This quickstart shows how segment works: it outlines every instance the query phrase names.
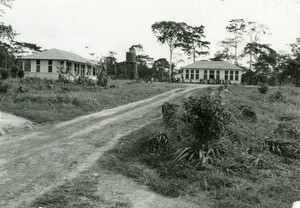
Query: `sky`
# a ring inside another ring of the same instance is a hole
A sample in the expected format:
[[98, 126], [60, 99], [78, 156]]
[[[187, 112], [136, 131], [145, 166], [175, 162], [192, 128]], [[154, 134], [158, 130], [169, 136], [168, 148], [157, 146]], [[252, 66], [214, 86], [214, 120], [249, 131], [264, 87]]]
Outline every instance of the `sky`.
[[[246, 22], [257, 21], [269, 26], [271, 34], [264, 37], [260, 42], [271, 44], [275, 50], [289, 51], [287, 44], [295, 42], [296, 38], [300, 36], [300, 0], [175, 0], [14, 0], [11, 9], [6, 8], [4, 16], [0, 17], [0, 22], [11, 25], [19, 34], [15, 40], [34, 43], [45, 49], [55, 48], [76, 53], [87, 58], [92, 58], [89, 53], [95, 53], [95, 56], [107, 55], [110, 50], [116, 52], [118, 61], [124, 61], [126, 52], [131, 45], [142, 44], [144, 48], [144, 53], [156, 59], [161, 58], [169, 58], [169, 51], [168, 46], [159, 43], [151, 30], [151, 25], [159, 21], [168, 21], [185, 22], [190, 25], [195, 26], [205, 25], [206, 40], [211, 42], [210, 49], [210, 58], [214, 55], [216, 51], [220, 49], [217, 43], [231, 36], [225, 29], [231, 19], [243, 18]], [[191, 62], [180, 49], [175, 49], [174, 54], [174, 63], [181, 59], [185, 60], [184, 65]]]

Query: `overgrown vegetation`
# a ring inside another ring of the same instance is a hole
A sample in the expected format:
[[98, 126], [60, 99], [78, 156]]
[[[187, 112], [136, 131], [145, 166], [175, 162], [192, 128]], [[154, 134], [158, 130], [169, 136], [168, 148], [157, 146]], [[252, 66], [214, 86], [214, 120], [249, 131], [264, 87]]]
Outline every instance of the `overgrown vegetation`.
[[[201, 92], [193, 98], [189, 98], [177, 107], [170, 111], [169, 124], [165, 126], [166, 119], [161, 123], [156, 123], [123, 139], [118, 147], [111, 151], [98, 163], [103, 167], [134, 178], [140, 183], [149, 186], [152, 190], [164, 195], [172, 197], [186, 197], [200, 204], [205, 192], [207, 201], [213, 202], [213, 207], [291, 207], [293, 202], [299, 200], [300, 188], [299, 166], [300, 152], [299, 142], [300, 138], [300, 108], [299, 88], [288, 87], [276, 88], [269, 88], [269, 94], [261, 94], [256, 89], [237, 86], [225, 90], [219, 88], [219, 92], [208, 89], [206, 93]], [[275, 101], [269, 97], [279, 92], [287, 102]]]
[[156, 95], [178, 87], [185, 87], [182, 85], [170, 85], [162, 83], [138, 83], [130, 81], [112, 80], [108, 85], [104, 87], [96, 85], [96, 83], [86, 79], [79, 79], [74, 83], [35, 78], [25, 78], [21, 79], [11, 79], [0, 81], [0, 102], [1, 110], [12, 113], [16, 115], [24, 117], [37, 123], [54, 122], [67, 120], [86, 114], [105, 109], [110, 108], [151, 97]]

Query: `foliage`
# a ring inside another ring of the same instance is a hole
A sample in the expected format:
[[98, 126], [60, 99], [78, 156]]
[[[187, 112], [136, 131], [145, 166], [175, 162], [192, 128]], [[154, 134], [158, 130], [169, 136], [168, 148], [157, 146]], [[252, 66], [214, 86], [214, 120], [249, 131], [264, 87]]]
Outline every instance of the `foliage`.
[[256, 122], [258, 118], [256, 113], [253, 107], [248, 105], [243, 105], [241, 106], [240, 107], [241, 113], [238, 115], [242, 115], [245, 118], [247, 118], [255, 122]]
[[164, 58], [160, 58], [162, 59], [158, 59], [153, 62], [152, 68], [156, 73], [157, 78], [161, 81], [167, 78], [166, 68], [167, 70], [170, 66], [169, 62]]
[[270, 152], [274, 154], [281, 155], [279, 156], [292, 157], [297, 158], [299, 154], [299, 150], [300, 151], [297, 143], [292, 141], [281, 140], [275, 139], [267, 139], [265, 142]]
[[[299, 144], [300, 133], [299, 129], [300, 123], [299, 101], [300, 89], [293, 87], [284, 87], [280, 89], [287, 98], [297, 104], [283, 103], [270, 103], [266, 96], [261, 94], [252, 88], [240, 86], [242, 87], [229, 87], [229, 93], [220, 92], [226, 109], [231, 112], [232, 119], [220, 140], [216, 141], [207, 149], [197, 148], [189, 144], [194, 140], [193, 133], [189, 130], [193, 127], [184, 120], [185, 110], [180, 108], [176, 114], [178, 118], [175, 127], [164, 129], [161, 122], [156, 122], [122, 139], [115, 149], [107, 153], [109, 160], [104, 163], [101, 159], [101, 167], [132, 177], [141, 184], [148, 186], [151, 190], [169, 197], [181, 197], [187, 200], [192, 199], [197, 202], [212, 202], [212, 207], [291, 207], [291, 201], [297, 201], [300, 192], [299, 167]], [[259, 119], [255, 122], [251, 122], [239, 115], [242, 106], [247, 106], [252, 108]], [[147, 146], [147, 141], [155, 135], [160, 135], [162, 131], [167, 137], [167, 142], [157, 143], [152, 152]], [[253, 94], [257, 95], [261, 98], [254, 102], [250, 99]], [[274, 94], [278, 89], [270, 88], [270, 94]], [[282, 121], [281, 117], [289, 117], [289, 121]], [[286, 146], [284, 142], [292, 142]], [[267, 145], [266, 141], [273, 141]], [[200, 96], [204, 91], [199, 91]]]
[[2, 68], [0, 68], [0, 77], [1, 79], [5, 79], [9, 78], [10, 74], [10, 71], [6, 69]]
[[179, 105], [175, 104], [171, 104], [167, 102], [165, 102], [162, 106], [163, 123], [166, 127], [172, 127], [174, 125], [174, 121], [176, 118], [176, 112], [178, 111]]
[[268, 91], [268, 84], [263, 83], [259, 85], [257, 89], [258, 89], [258, 91], [262, 94], [266, 94]]
[[189, 124], [191, 132], [195, 137], [195, 141], [192, 141], [192, 146], [199, 148], [207, 148], [222, 137], [225, 131], [226, 124], [229, 124], [230, 117], [224, 105], [223, 106], [223, 101], [221, 97], [217, 95], [216, 96], [205, 94], [197, 98], [191, 97], [186, 99], [183, 105], [186, 112], [184, 119], [187, 124]]
[[197, 61], [196, 60], [196, 56], [205, 55], [209, 54], [209, 51], [203, 51], [202, 48], [210, 49], [209, 48], [209, 44], [211, 43], [207, 41], [203, 41], [203, 38], [207, 37], [204, 34], [204, 29], [205, 27], [203, 25], [195, 27], [187, 25], [184, 28], [183, 36], [181, 41], [182, 42], [178, 44], [182, 47], [182, 49], [187, 55], [192, 56], [193, 62]]
[[273, 93], [269, 96], [269, 100], [272, 102], [286, 102], [286, 98], [281, 90], [277, 90], [277, 91]]
[[247, 54], [253, 53], [256, 60], [256, 61], [253, 65], [256, 72], [256, 74], [261, 74], [267, 76], [269, 76], [275, 69], [277, 62], [277, 55], [276, 51], [272, 49], [269, 45], [265, 44], [253, 43], [248, 43], [244, 49], [244, 55]]
[[[0, 5], [2, 5], [6, 7], [11, 8], [11, 7], [13, 0], [1, 0], [0, 3]], [[2, 9], [0, 9], [0, 18], [4, 12], [4, 10]]]
[[[171, 21], [160, 21], [162, 22], [157, 22], [152, 25], [151, 27], [154, 34], [157, 38], [158, 42], [165, 44], [165, 43], [169, 46], [170, 54], [170, 61], [168, 62], [172, 63], [172, 54], [174, 49], [180, 46], [181, 41], [184, 33], [184, 29], [187, 25], [188, 24], [182, 22], [180, 23], [175, 22]], [[172, 69], [170, 64], [169, 73], [169, 78], [171, 81]]]
[[234, 35], [234, 37], [233, 39], [229, 39], [231, 40], [231, 44], [229, 45], [233, 45], [233, 46], [235, 50], [234, 57], [235, 63], [237, 63], [238, 55], [237, 56], [238, 45], [241, 41], [242, 43], [242, 37], [245, 31], [246, 24], [245, 24], [243, 19], [232, 19], [229, 24], [230, 25], [226, 26], [226, 30]]
[[0, 94], [4, 94], [7, 93], [8, 89], [8, 85], [5, 83], [1, 81], [0, 82]]

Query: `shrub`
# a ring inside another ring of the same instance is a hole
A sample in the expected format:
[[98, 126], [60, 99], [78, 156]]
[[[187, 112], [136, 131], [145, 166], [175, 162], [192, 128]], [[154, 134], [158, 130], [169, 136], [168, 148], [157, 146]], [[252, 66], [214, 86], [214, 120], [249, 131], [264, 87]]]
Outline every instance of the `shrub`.
[[191, 128], [191, 130], [195, 136], [196, 142], [195, 140], [195, 145], [199, 147], [208, 145], [220, 139], [224, 132], [226, 124], [229, 124], [230, 117], [223, 104], [223, 99], [218, 95], [213, 96], [211, 95], [205, 94], [200, 97], [196, 98], [192, 97], [185, 99], [183, 105], [186, 112], [185, 117], [185, 122], [187, 122]]
[[284, 96], [282, 91], [279, 90], [269, 96], [269, 100], [272, 102], [286, 102], [286, 97]]
[[237, 116], [242, 115], [244, 117], [249, 119], [254, 122], [257, 121], [258, 117], [257, 119], [257, 115], [253, 107], [251, 106], [246, 105], [242, 105], [239, 109], [241, 110], [241, 113]]
[[3, 82], [0, 82], [0, 93], [4, 93], [3, 94], [7, 93], [8, 89], [8, 85]]
[[174, 125], [174, 121], [176, 118], [175, 119], [175, 114], [179, 107], [179, 105], [173, 104], [171, 104], [167, 102], [165, 102], [162, 106], [162, 110], [163, 120], [164, 126], [168, 127], [172, 127]]
[[212, 163], [219, 154], [218, 148], [216, 148], [217, 143], [225, 133], [226, 126], [230, 120], [230, 116], [223, 104], [222, 98], [218, 95], [213, 95], [205, 94], [201, 96], [196, 98], [190, 97], [184, 100], [183, 107], [185, 111], [181, 117], [180, 121], [184, 123], [184, 128], [189, 131], [189, 135], [184, 137], [181, 142], [181, 147], [178, 147], [177, 151], [173, 155], [175, 162], [186, 160], [190, 163], [202, 166], [206, 166]]
[[285, 140], [269, 139], [264, 141], [266, 142], [265, 143], [271, 153], [276, 154], [282, 156], [297, 158], [299, 153], [299, 149], [296, 147], [298, 146], [296, 142], [289, 141]]
[[262, 94], [266, 94], [268, 91], [268, 85], [266, 84], [262, 84], [258, 86], [258, 91]]
[[7, 79], [10, 75], [10, 74], [9, 70], [2, 68], [0, 68], [0, 74], [2, 79]]

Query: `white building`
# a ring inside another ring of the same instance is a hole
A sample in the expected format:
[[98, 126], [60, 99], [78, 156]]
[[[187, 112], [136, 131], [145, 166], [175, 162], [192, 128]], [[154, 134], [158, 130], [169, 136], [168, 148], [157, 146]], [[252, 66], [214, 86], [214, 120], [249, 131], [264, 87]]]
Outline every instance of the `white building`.
[[27, 76], [44, 78], [53, 79], [58, 79], [58, 77], [61, 72], [66, 73], [67, 71], [69, 76], [88, 76], [92, 78], [98, 75], [96, 70], [95, 63], [76, 54], [56, 49], [51, 49], [45, 51], [30, 55], [19, 58], [22, 59], [22, 68], [26, 75]]
[[198, 83], [207, 80], [217, 80], [221, 83], [225, 81], [230, 81], [230, 83], [241, 83], [241, 76], [243, 72], [243, 69], [233, 64], [227, 62], [221, 61], [198, 61], [194, 63], [183, 67], [183, 82], [189, 82]]

